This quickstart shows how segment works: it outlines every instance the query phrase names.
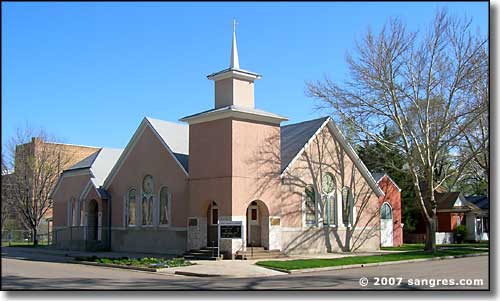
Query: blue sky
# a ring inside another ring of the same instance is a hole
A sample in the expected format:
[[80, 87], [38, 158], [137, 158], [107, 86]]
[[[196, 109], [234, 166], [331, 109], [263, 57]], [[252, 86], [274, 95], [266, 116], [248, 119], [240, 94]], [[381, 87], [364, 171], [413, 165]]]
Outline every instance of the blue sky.
[[389, 17], [399, 17], [405, 21], [410, 29], [422, 29], [431, 21], [436, 9], [446, 7], [451, 14], [473, 17], [473, 25], [485, 36], [488, 32], [488, 3], [457, 2], [353, 3], [332, 2], [304, 3], [160, 3], [118, 2], [54, 3], [8, 3], [2, 2], [2, 146], [15, 132], [16, 128], [27, 126], [42, 127], [67, 143], [120, 148], [124, 147], [144, 116], [172, 121], [213, 107], [213, 82], [206, 79], [206, 75], [227, 68], [229, 62], [233, 17], [238, 20], [237, 35], [240, 64], [241, 68], [262, 74], [263, 78], [255, 86], [256, 107], [286, 116], [294, 123], [321, 116], [314, 108], [314, 101], [305, 96], [305, 81], [320, 79], [326, 74], [338, 81], [346, 78], [345, 54], [363, 34], [370, 25], [373, 30], [379, 29]]

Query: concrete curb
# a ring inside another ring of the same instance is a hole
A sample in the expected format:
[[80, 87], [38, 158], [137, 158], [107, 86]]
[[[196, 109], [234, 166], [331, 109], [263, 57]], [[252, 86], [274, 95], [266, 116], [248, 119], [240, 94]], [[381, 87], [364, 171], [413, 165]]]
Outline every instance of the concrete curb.
[[179, 275], [187, 276], [202, 277], [224, 277], [223, 275], [213, 274], [198, 273], [194, 272], [180, 271], [175, 271], [174, 274]]
[[287, 270], [279, 268], [272, 267], [260, 266], [266, 268], [290, 274], [299, 274], [313, 272], [317, 272], [335, 270], [358, 268], [368, 267], [389, 265], [405, 263], [410, 263], [431, 261], [438, 260], [451, 259], [468, 257], [487, 256], [489, 255], [489, 251], [488, 253], [479, 253], [459, 255], [449, 256], [436, 257], [432, 258], [414, 259], [397, 261], [392, 261], [376, 263], [360, 264], [347, 265], [339, 266], [328, 267], [316, 268], [305, 269], [295, 270]]

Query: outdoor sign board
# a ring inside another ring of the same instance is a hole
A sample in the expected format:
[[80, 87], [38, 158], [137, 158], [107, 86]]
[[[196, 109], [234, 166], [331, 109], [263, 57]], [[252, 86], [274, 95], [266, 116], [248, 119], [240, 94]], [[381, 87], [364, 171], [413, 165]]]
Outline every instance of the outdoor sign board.
[[241, 239], [243, 238], [242, 233], [243, 235], [243, 226], [241, 221], [220, 221], [219, 226], [219, 238], [222, 239]]

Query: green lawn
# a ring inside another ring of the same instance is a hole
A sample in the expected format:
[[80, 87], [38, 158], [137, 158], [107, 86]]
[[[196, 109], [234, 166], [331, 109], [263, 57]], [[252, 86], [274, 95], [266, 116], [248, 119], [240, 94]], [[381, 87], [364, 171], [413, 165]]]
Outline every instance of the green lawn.
[[[478, 243], [473, 243], [451, 244], [446, 244], [438, 245], [438, 247], [443, 248], [441, 247], [452, 248], [489, 248], [489, 243], [487, 242], [482, 242]], [[424, 250], [424, 245], [423, 243], [419, 243], [417, 244], [403, 244], [402, 246], [396, 247], [381, 247], [381, 250], [400, 251], [401, 251]]]
[[488, 252], [487, 250], [467, 248], [440, 249], [434, 253], [430, 253], [421, 251], [412, 251], [400, 253], [395, 253], [379, 255], [365, 256], [353, 256], [331, 259], [307, 259], [278, 261], [260, 261], [256, 263], [259, 266], [289, 270], [294, 270], [312, 268], [329, 267], [356, 264], [363, 264], [405, 260], [414, 259], [418, 259], [469, 254]]

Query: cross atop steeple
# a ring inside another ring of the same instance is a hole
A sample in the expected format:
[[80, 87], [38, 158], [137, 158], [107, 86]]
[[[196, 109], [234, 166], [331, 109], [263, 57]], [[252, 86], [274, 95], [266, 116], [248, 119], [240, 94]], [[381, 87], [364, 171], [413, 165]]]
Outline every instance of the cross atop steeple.
[[230, 62], [229, 68], [234, 69], [239, 69], [239, 62], [237, 49], [236, 38], [236, 34], [235, 32], [236, 28], [236, 24], [237, 24], [236, 20], [233, 20], [233, 36], [231, 53]]

